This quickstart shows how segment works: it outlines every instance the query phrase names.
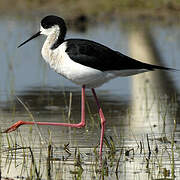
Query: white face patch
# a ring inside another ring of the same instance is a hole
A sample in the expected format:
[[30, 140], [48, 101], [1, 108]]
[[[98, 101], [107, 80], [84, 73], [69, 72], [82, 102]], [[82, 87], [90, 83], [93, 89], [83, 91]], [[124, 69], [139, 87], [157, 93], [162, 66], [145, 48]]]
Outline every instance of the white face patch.
[[59, 26], [57, 25], [52, 26], [51, 28], [45, 29], [40, 25], [40, 29], [41, 33], [42, 34], [47, 36], [56, 32], [60, 32]]

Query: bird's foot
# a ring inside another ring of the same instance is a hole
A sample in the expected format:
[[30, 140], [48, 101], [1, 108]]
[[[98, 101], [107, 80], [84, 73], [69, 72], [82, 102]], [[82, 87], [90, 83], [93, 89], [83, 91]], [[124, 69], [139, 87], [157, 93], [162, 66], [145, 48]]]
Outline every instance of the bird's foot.
[[5, 133], [9, 133], [16, 130], [18, 127], [24, 124], [24, 121], [19, 121], [17, 122], [10, 127], [4, 131], [2, 132]]

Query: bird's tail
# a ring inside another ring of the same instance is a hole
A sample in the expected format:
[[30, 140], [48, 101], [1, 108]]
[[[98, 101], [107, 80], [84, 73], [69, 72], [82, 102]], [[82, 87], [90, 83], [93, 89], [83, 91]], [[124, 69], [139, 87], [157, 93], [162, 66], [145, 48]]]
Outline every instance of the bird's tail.
[[153, 70], [151, 71], [159, 69], [160, 70], [164, 70], [175, 71], [179, 71], [176, 69], [167, 67], [155, 65], [147, 64], [148, 65], [147, 68], [149, 70]]

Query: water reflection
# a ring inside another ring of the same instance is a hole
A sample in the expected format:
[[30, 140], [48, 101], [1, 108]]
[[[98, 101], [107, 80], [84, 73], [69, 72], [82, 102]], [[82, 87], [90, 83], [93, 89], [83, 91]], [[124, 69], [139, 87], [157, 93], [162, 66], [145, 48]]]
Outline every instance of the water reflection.
[[[149, 127], [150, 131], [153, 126], [158, 127], [153, 129], [154, 132], [159, 133], [162, 131], [159, 128], [166, 125], [167, 132], [170, 132], [174, 123], [174, 119], [179, 120], [177, 114], [179, 114], [179, 107], [177, 104], [176, 93], [177, 95], [177, 89], [169, 74], [174, 72], [162, 71], [154, 71], [156, 72], [151, 72], [132, 77], [132, 108], [134, 116], [133, 126], [141, 124], [146, 127]], [[144, 61], [148, 63], [155, 64], [162, 64], [160, 56], [157, 50], [156, 45], [152, 38], [152, 34], [149, 31], [149, 29], [137, 28], [130, 34], [130, 46], [131, 52], [133, 57], [139, 59], [145, 59]], [[165, 131], [165, 126], [162, 130]]]

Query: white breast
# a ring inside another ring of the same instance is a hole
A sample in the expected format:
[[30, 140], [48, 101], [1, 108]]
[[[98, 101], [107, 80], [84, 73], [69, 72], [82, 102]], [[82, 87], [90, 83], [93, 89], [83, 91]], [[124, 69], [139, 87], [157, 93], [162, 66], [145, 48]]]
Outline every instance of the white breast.
[[93, 88], [101, 85], [110, 79], [112, 79], [112, 75], [111, 74], [111, 78], [108, 74], [98, 70], [79, 64], [70, 59], [70, 58], [66, 52], [65, 51], [67, 47], [66, 42], [62, 43], [59, 47], [54, 50], [52, 50], [50, 49], [48, 44], [45, 44], [48, 42], [45, 42], [45, 43], [42, 49], [42, 55], [45, 60], [50, 66], [53, 69], [58, 73], [75, 83], [79, 85], [86, 85], [86, 87]]

